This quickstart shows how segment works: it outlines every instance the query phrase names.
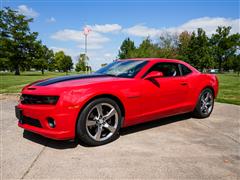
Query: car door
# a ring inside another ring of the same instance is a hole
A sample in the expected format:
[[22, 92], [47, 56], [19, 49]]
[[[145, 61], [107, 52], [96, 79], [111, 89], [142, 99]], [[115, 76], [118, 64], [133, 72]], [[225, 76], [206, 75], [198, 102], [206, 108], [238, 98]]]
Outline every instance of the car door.
[[158, 71], [163, 73], [163, 77], [156, 78], [149, 80], [143, 78], [142, 83], [143, 83], [142, 96], [144, 97], [145, 101], [143, 108], [143, 116], [150, 120], [160, 117], [164, 117], [181, 113], [186, 111], [186, 105], [188, 101], [188, 89], [189, 91], [187, 79], [183, 75], [182, 77], [179, 64], [175, 63], [164, 62], [160, 62], [153, 65], [148, 71], [145, 75], [146, 75], [152, 71]]

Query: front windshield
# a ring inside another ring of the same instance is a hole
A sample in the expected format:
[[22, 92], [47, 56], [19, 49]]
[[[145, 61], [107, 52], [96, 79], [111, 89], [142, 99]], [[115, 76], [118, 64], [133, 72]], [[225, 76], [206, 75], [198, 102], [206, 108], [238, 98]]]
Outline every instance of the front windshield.
[[122, 77], [131, 78], [133, 77], [146, 65], [147, 61], [139, 60], [117, 60], [119, 61], [115, 61], [106, 66], [102, 68], [95, 72], [98, 74], [104, 74], [112, 76]]

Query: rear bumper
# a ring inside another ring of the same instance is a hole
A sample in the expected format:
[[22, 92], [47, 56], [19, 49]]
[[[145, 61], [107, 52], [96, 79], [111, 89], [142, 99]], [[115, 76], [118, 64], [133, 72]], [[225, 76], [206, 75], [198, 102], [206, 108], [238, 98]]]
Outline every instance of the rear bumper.
[[[37, 105], [27, 105], [19, 104], [16, 108], [21, 109], [22, 113], [22, 117], [23, 119], [18, 121], [18, 126], [29, 131], [36, 133], [49, 138], [59, 140], [64, 140], [71, 139], [75, 138], [75, 128], [76, 122], [78, 115], [79, 109], [75, 109], [66, 107], [62, 107]], [[56, 126], [53, 128], [49, 126], [48, 120], [49, 117], [53, 119], [54, 119]], [[32, 121], [37, 121], [37, 123], [33, 123]], [[41, 125], [36, 125], [36, 124], [40, 124]]]

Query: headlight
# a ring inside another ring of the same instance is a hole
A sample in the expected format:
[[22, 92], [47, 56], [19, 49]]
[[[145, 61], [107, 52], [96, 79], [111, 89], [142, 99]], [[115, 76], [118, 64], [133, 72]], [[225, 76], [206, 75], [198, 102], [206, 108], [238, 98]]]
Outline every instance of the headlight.
[[22, 94], [20, 98], [21, 103], [24, 104], [42, 104], [55, 105], [57, 102], [59, 98], [59, 96], [46, 96], [36, 95], [32, 95]]

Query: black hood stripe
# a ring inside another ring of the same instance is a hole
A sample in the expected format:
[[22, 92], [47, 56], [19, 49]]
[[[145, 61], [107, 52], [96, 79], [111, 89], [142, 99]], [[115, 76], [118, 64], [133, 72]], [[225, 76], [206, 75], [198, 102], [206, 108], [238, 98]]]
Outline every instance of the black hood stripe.
[[45, 86], [61, 82], [73, 80], [83, 79], [90, 78], [106, 77], [108, 76], [101, 74], [91, 74], [87, 75], [79, 75], [65, 76], [53, 78], [42, 81], [35, 84], [33, 85], [38, 86]]

